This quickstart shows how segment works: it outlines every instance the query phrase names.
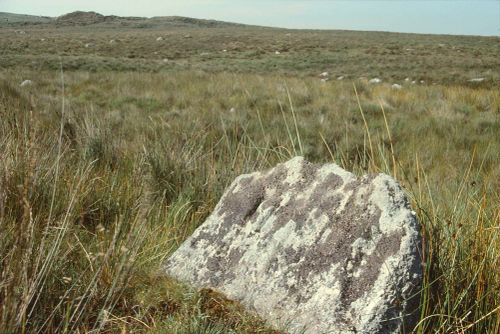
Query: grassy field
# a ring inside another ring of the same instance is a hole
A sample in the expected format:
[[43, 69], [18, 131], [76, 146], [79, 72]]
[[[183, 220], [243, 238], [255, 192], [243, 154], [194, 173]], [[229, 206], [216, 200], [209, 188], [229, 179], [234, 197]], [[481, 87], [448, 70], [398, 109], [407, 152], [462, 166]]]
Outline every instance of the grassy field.
[[[391, 83], [402, 83], [406, 78], [429, 85], [436, 84], [459, 84], [471, 86], [500, 87], [500, 37], [425, 35], [372, 32], [300, 30], [273, 29], [182, 18], [155, 18], [147, 20], [131, 19], [115, 19], [108, 22], [77, 27], [64, 19], [59, 23], [29, 25], [3, 24], [0, 16], [0, 68], [28, 68], [36, 71], [45, 70], [58, 70], [61, 58], [67, 70], [102, 71], [175, 72], [185, 70], [201, 70], [209, 72], [229, 71], [239, 73], [273, 73], [290, 76], [311, 77], [328, 70], [333, 79], [342, 76], [349, 79], [377, 77]], [[483, 83], [469, 83], [473, 78], [485, 78]]]
[[[499, 38], [406, 35], [375, 33], [292, 31], [251, 28], [109, 28], [101, 27], [91, 34], [79, 27], [36, 26], [23, 27], [25, 34], [15, 32], [11, 26], [0, 28], [0, 327], [6, 333], [279, 333], [242, 307], [210, 290], [198, 291], [160, 275], [161, 264], [209, 214], [226, 188], [238, 174], [268, 168], [299, 154], [314, 162], [334, 162], [357, 174], [383, 172], [393, 175], [406, 189], [423, 227], [425, 279], [420, 320], [415, 333], [500, 333], [499, 243], [500, 211], [500, 65], [495, 56], [499, 46]], [[415, 62], [400, 53], [405, 46], [428, 53]], [[345, 80], [321, 82], [317, 76], [322, 71], [348, 76]], [[383, 78], [387, 83], [372, 85], [358, 76]], [[466, 81], [474, 76], [488, 78], [477, 86]], [[402, 83], [405, 77], [427, 81], [423, 84]], [[395, 79], [404, 86], [399, 90], [390, 88]], [[24, 79], [34, 80], [32, 86], [18, 86]], [[451, 45], [460, 46], [461, 56], [457, 57]]]

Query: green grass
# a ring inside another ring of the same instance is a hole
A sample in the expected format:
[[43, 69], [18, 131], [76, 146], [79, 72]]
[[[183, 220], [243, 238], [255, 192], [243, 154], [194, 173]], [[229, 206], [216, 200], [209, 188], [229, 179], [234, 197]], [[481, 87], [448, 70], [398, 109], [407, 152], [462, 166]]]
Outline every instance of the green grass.
[[[500, 83], [499, 37], [424, 35], [375, 32], [300, 30], [275, 29], [246, 26], [226, 26], [220, 23], [208, 29], [204, 21], [186, 24], [182, 19], [154, 19], [155, 24], [143, 29], [121, 24], [78, 26], [59, 26], [55, 24], [12, 26], [0, 25], [0, 68], [16, 69], [49, 70], [58, 71], [61, 58], [67, 70], [78, 70], [95, 72], [108, 71], [168, 72], [172, 75], [181, 70], [201, 70], [211, 72], [229, 71], [239, 73], [256, 73], [265, 74], [271, 72], [289, 76], [316, 77], [326, 70], [335, 78], [342, 75], [350, 79], [378, 77], [389, 83], [402, 83], [407, 77], [418, 82], [422, 80], [427, 84], [459, 84], [474, 87], [498, 87]], [[481, 83], [472, 83], [467, 80], [482, 77], [486, 80]], [[15, 33], [21, 29], [25, 34]], [[274, 51], [281, 51], [279, 56]]]
[[[405, 188], [422, 225], [425, 271], [421, 314], [416, 333], [500, 333], [499, 245], [500, 209], [500, 109], [498, 37], [472, 37], [338, 31], [307, 31], [238, 26], [179, 18], [158, 18], [147, 21], [136, 19], [93, 25], [0, 23], [0, 329], [8, 333], [279, 333], [240, 305], [210, 290], [199, 291], [162, 275], [161, 264], [209, 215], [222, 193], [238, 174], [269, 168], [298, 154], [314, 162], [334, 162], [357, 174], [383, 172], [393, 175]], [[321, 83], [318, 74], [328, 70], [333, 81]], [[372, 76], [384, 79], [381, 85], [367, 84]], [[24, 79], [32, 79], [33, 86], [18, 87]], [[468, 79], [486, 77], [482, 83], [468, 83]], [[402, 90], [391, 89], [392, 82], [404, 85]], [[10, 15], [17, 21], [26, 18]]]
[[[161, 275], [161, 264], [209, 214], [226, 188], [238, 174], [268, 168], [299, 153], [314, 162], [335, 162], [354, 173], [383, 172], [393, 175], [404, 185], [421, 222], [424, 241], [425, 282], [418, 333], [493, 333], [499, 331], [499, 211], [500, 91], [493, 89], [452, 86], [406, 86], [400, 91], [392, 90], [389, 85], [370, 85], [363, 81], [319, 82], [320, 80], [276, 75], [235, 74], [182, 71], [172, 73], [112, 72], [91, 73], [82, 71], [64, 73], [64, 96], [61, 74], [54, 71], [36, 72], [3, 70], [0, 83], [0, 247], [0, 327], [7, 333], [86, 333], [95, 330], [114, 333], [275, 333], [255, 316], [210, 290], [197, 291]], [[37, 77], [34, 86], [19, 88], [20, 79]]]

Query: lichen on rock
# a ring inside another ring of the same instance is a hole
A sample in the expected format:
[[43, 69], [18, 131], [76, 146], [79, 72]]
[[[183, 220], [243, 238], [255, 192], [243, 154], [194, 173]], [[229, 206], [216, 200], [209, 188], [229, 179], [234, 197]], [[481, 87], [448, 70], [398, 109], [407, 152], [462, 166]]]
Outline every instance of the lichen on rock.
[[211, 215], [179, 248], [165, 263], [165, 271], [169, 275], [198, 287], [214, 289], [252, 310], [278, 328], [284, 328], [291, 333], [397, 333], [410, 330], [414, 326], [418, 307], [421, 279], [420, 238], [418, 222], [400, 186], [389, 176], [382, 174], [357, 177], [334, 164], [316, 165], [297, 157], [268, 171], [239, 176], [228, 188]]

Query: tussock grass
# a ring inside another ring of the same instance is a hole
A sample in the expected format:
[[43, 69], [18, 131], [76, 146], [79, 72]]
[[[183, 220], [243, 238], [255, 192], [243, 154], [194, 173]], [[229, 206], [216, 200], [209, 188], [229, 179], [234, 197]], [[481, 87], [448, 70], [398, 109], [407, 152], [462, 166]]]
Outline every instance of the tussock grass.
[[64, 76], [64, 106], [60, 74], [53, 72], [39, 72], [35, 86], [20, 90], [17, 86], [20, 79], [34, 74], [5, 71], [0, 81], [0, 326], [7, 333], [123, 332], [133, 333], [275, 333], [265, 323], [213, 291], [197, 291], [160, 275], [161, 264], [210, 213], [227, 185], [239, 174], [270, 167], [299, 153], [314, 162], [335, 162], [354, 173], [383, 172], [394, 175], [407, 189], [422, 226], [424, 240], [425, 282], [418, 333], [491, 333], [500, 331], [499, 261], [499, 124], [500, 92], [483, 88], [406, 86], [398, 92], [385, 85], [374, 86], [359, 82], [331, 82], [324, 84], [314, 79], [284, 78], [276, 75], [210, 74], [195, 71], [158, 74], [66, 72]]
[[[0, 24], [0, 67], [7, 69], [58, 70], [61, 58], [67, 70], [75, 70], [96, 72], [109, 71], [165, 72], [174, 73], [180, 70], [200, 70], [212, 72], [228, 71], [242, 73], [278, 73], [296, 76], [316, 77], [327, 70], [334, 81], [339, 75], [352, 79], [378, 77], [389, 83], [403, 83], [406, 77], [419, 83], [422, 79], [427, 84], [457, 84], [487, 88], [500, 85], [498, 50], [500, 37], [428, 35], [377, 32], [296, 30], [242, 26], [222, 26], [208, 28], [204, 25], [176, 25], [136, 27], [118, 24], [113, 25], [66, 26], [29, 24], [16, 28], [24, 30], [24, 34], [15, 33], [15, 26], [4, 25]], [[468, 82], [474, 78], [485, 78], [484, 82]]]

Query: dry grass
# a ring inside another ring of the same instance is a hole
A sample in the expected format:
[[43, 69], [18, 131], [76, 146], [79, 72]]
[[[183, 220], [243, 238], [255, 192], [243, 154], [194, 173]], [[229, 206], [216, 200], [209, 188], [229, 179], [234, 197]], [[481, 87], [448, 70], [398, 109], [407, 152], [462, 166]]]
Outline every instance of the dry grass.
[[[315, 77], [326, 70], [335, 78], [342, 76], [352, 79], [377, 77], [391, 83], [402, 83], [407, 76], [418, 83], [422, 80], [428, 85], [433, 83], [491, 87], [500, 85], [499, 37], [424, 35], [373, 32], [292, 30], [251, 27], [197, 27], [196, 23], [187, 27], [183, 25], [153, 26], [140, 29], [122, 25], [108, 26], [95, 25], [87, 26], [67, 26], [61, 27], [49, 25], [0, 26], [0, 67], [30, 69], [37, 71], [50, 69], [57, 71], [61, 57], [67, 70], [102, 71], [176, 72], [180, 70], [227, 71], [242, 73], [277, 73], [296, 76]], [[471, 83], [467, 80], [484, 77], [484, 83]]]
[[[453, 86], [406, 86], [398, 92], [387, 85], [370, 85], [363, 81], [322, 83], [315, 79], [247, 74], [210, 74], [194, 70], [160, 74], [65, 72], [63, 98], [60, 72], [3, 71], [0, 86], [0, 286], [0, 327], [7, 333], [65, 332], [160, 333], [273, 333], [262, 321], [212, 291], [197, 291], [157, 274], [162, 262], [208, 215], [225, 188], [240, 173], [267, 168], [300, 153], [313, 162], [334, 161], [354, 173], [383, 172], [395, 175], [408, 191], [421, 223], [426, 248], [423, 257], [426, 265], [421, 320], [416, 333], [490, 333], [499, 332], [499, 211], [500, 93], [494, 89]], [[22, 78], [37, 78], [33, 87], [17, 87]], [[360, 103], [353, 91], [355, 83]]]

